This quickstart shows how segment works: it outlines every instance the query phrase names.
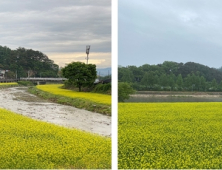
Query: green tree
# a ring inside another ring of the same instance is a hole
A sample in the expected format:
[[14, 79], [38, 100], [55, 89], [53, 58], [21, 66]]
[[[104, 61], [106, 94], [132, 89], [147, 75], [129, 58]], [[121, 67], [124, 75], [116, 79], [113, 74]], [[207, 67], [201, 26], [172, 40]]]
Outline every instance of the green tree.
[[154, 72], [152, 71], [148, 72], [146, 72], [143, 77], [141, 81], [141, 84], [145, 85], [147, 89], [148, 87], [149, 86], [153, 86], [154, 85], [156, 80], [155, 79]]
[[177, 82], [177, 84], [181, 89], [183, 86], [183, 79], [181, 74], [180, 73], [177, 77], [176, 84]]
[[159, 81], [160, 85], [164, 87], [168, 86], [168, 79], [166, 74], [163, 74], [160, 76], [160, 80]]
[[215, 90], [216, 92], [218, 85], [216, 79], [214, 78], [211, 83], [211, 85], [214, 91]]
[[192, 78], [192, 77], [189, 73], [184, 79], [184, 85], [187, 89], [188, 90], [192, 90], [193, 83]]
[[81, 91], [81, 88], [84, 87], [91, 87], [93, 84], [96, 78], [96, 65], [92, 64], [87, 64], [80, 62], [72, 62], [62, 69], [62, 73], [64, 77], [68, 79], [68, 82], [79, 88], [79, 91]]
[[172, 74], [168, 75], [168, 83], [172, 90], [173, 88], [174, 90], [175, 83], [174, 78], [175, 80], [175, 75], [171, 73]]
[[135, 93], [135, 92], [132, 87], [131, 87], [129, 83], [125, 82], [119, 82], [118, 85], [118, 101], [120, 102], [124, 102], [124, 100], [129, 99], [130, 95], [131, 94]]
[[202, 75], [200, 78], [200, 89], [203, 91], [207, 90], [206, 89], [206, 80]]
[[131, 71], [129, 69], [125, 69], [123, 72], [122, 79], [121, 80], [122, 82], [126, 82], [130, 83], [133, 82], [133, 75]]
[[222, 91], [222, 80], [221, 80], [218, 86], [219, 90]]
[[128, 69], [131, 71], [133, 79], [133, 82], [140, 82], [142, 78], [143, 72], [141, 68], [140, 67], [138, 68], [135, 66], [128, 66]]

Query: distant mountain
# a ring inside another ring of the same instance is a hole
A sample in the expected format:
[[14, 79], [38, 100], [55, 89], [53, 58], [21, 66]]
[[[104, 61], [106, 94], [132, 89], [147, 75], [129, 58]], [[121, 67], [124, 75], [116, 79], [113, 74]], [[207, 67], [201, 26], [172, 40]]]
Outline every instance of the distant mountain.
[[110, 68], [106, 68], [98, 69], [100, 68], [96, 69], [97, 71], [97, 75], [104, 76], [112, 75], [111, 74], [111, 68], [109, 67]]
[[200, 75], [205, 77], [207, 81], [213, 81], [211, 80], [216, 79], [218, 83], [222, 80], [222, 73], [219, 69], [211, 68], [207, 66], [197, 63], [192, 62], [188, 62], [184, 64], [178, 63], [177, 64], [178, 68], [178, 72], [174, 71], [178, 74], [174, 74], [176, 75], [180, 74], [184, 77], [185, 77], [189, 74], [196, 73]]

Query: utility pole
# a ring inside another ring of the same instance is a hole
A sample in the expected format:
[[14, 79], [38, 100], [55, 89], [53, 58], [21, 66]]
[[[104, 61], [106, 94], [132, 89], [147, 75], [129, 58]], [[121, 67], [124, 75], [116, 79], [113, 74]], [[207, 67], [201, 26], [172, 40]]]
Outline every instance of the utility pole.
[[90, 47], [90, 45], [87, 45], [86, 48], [86, 52], [87, 56], [86, 61], [87, 59], [87, 65], [88, 63], [88, 59], [90, 58], [88, 58]]

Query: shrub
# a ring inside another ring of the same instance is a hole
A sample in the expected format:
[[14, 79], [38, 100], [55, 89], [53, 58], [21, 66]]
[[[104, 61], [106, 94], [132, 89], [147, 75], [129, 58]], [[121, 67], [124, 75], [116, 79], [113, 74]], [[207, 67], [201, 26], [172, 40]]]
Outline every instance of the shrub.
[[34, 84], [30, 81], [18, 81], [19, 86], [20, 85], [27, 86], [34, 86]]
[[130, 95], [131, 94], [135, 93], [135, 92], [132, 87], [131, 87], [129, 83], [125, 82], [119, 82], [118, 85], [118, 101], [120, 102], [124, 102], [124, 100], [129, 99]]
[[111, 94], [111, 83], [107, 83], [109, 84], [99, 84], [95, 85], [94, 90], [93, 88], [93, 92], [100, 93]]

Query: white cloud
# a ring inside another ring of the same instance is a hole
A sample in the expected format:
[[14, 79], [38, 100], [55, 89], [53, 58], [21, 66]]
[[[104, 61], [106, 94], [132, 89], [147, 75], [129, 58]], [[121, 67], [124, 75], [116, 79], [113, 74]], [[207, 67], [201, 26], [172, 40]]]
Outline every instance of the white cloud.
[[222, 35], [221, 31], [222, 29], [222, 1], [218, 0], [194, 0], [150, 0], [148, 1], [144, 0], [130, 1], [133, 3], [130, 3], [126, 0], [121, 0], [119, 3], [119, 8], [118, 12], [119, 18], [118, 24], [119, 28], [118, 35], [119, 53], [118, 57], [120, 65], [136, 65], [138, 66], [146, 63], [153, 64], [161, 63], [167, 60], [181, 62], [186, 62], [191, 61], [196, 62], [213, 67], [220, 67], [222, 64], [220, 63], [222, 50], [222, 41], [221, 43]]
[[[55, 63], [61, 65], [59, 66], [63, 67], [67, 64], [72, 62], [76, 62], [78, 61], [86, 63], [86, 56], [85, 52], [80, 53], [76, 52], [74, 53], [48, 53], [46, 54], [50, 59], [54, 60]], [[89, 53], [89, 58], [88, 63], [91, 64], [96, 64], [97, 68], [103, 68], [110, 67], [111, 59], [111, 53]]]
[[29, 48], [40, 51], [44, 53], [68, 53], [73, 52], [80, 53], [84, 49], [86, 45], [90, 44], [94, 53], [111, 53], [111, 0], [105, 0], [102, 1], [98, 0], [68, 0], [64, 1], [56, 0], [51, 1], [45, 0], [30, 0], [16, 1], [12, 0], [4, 1], [0, 0], [0, 37], [1, 35], [0, 45], [15, 49], [19, 47]]

